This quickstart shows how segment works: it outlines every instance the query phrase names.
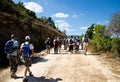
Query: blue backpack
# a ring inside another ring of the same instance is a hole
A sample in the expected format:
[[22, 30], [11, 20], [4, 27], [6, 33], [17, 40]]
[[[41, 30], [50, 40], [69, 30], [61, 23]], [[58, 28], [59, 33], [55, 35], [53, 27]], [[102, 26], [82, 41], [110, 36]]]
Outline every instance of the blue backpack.
[[27, 58], [30, 57], [30, 50], [31, 52], [29, 45], [31, 44], [26, 44], [24, 43], [21, 50], [22, 52], [22, 56], [23, 58]]
[[13, 47], [13, 41], [9, 40], [6, 42], [6, 43], [4, 48], [5, 54], [9, 54], [15, 51], [16, 48]]

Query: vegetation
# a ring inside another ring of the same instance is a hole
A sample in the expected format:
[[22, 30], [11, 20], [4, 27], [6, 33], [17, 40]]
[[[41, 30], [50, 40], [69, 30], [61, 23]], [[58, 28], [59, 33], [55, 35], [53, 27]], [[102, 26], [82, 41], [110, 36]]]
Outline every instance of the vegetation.
[[100, 51], [105, 52], [109, 52], [113, 54], [115, 58], [117, 55], [117, 57], [119, 56], [120, 58], [120, 44], [119, 46], [120, 40], [120, 12], [115, 12], [117, 13], [114, 13], [110, 20], [110, 22], [108, 26], [98, 24], [98, 25], [93, 24], [87, 29], [86, 33], [90, 40], [90, 49], [92, 46], [92, 50], [94, 50], [94, 52], [102, 52]]
[[[66, 34], [62, 32], [58, 29], [56, 29], [56, 27], [54, 23], [54, 22], [51, 17], [46, 18], [48, 17], [41, 16], [41, 18], [37, 18], [35, 14], [36, 13], [25, 8], [22, 2], [20, 2], [16, 4], [11, 0], [0, 0], [0, 44], [1, 48], [0, 53], [0, 67], [6, 66], [8, 65], [8, 61], [5, 53], [4, 52], [4, 45], [6, 41], [10, 38], [10, 34], [15, 34], [16, 38], [19, 42], [20, 45], [23, 41], [24, 43], [24, 38], [27, 34], [28, 35], [31, 37], [33, 45], [35, 46], [35, 51], [40, 51], [44, 49], [45, 49], [45, 45], [44, 42], [48, 36], [52, 41], [55, 36], [63, 37], [62, 38], [66, 37]], [[51, 46], [53, 46], [52, 43]]]

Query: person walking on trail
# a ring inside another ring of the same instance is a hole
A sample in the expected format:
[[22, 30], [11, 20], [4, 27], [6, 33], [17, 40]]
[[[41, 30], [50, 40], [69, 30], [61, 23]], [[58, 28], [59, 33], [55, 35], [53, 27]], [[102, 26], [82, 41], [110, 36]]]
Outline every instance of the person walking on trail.
[[85, 55], [87, 55], [88, 41], [89, 43], [87, 35], [85, 34], [82, 38], [83, 50], [85, 50]]
[[59, 43], [58, 50], [59, 48], [59, 52], [61, 52], [62, 40], [62, 38], [58, 37], [57, 39]]
[[31, 58], [34, 54], [34, 48], [33, 44], [30, 43], [30, 36], [26, 36], [25, 38], [25, 42], [21, 44], [20, 48], [21, 56], [22, 56], [24, 60], [24, 64], [26, 68], [25, 69], [24, 74], [24, 78], [22, 79], [26, 78], [27, 72], [28, 71], [29, 72], [29, 76], [33, 76], [32, 72], [30, 70], [31, 62], [32, 64]]
[[81, 39], [77, 38], [75, 40], [75, 52], [77, 53], [79, 50], [80, 40]]
[[72, 35], [68, 41], [69, 45], [69, 50], [72, 54], [73, 52], [73, 45], [74, 41], [72, 37]]
[[62, 49], [67, 50], [67, 39], [65, 38], [64, 37], [63, 42], [64, 48]]
[[54, 49], [54, 53], [57, 54], [58, 52], [58, 51], [59, 42], [56, 36], [55, 39], [53, 41]]
[[46, 41], [45, 39], [46, 48], [47, 54], [50, 54], [50, 46], [51, 42], [49, 36]]
[[5, 52], [7, 55], [8, 60], [9, 58], [10, 68], [11, 78], [16, 78], [17, 77], [16, 74], [17, 69], [18, 65], [18, 63], [20, 55], [19, 44], [17, 40], [15, 40], [15, 37], [13, 33], [11, 36], [11, 39], [6, 42], [5, 47]]

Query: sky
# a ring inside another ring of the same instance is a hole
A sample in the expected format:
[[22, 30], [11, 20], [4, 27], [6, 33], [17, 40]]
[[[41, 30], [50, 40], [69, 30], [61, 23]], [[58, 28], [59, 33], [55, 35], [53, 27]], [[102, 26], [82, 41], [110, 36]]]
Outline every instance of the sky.
[[25, 7], [30, 10], [34, 11], [36, 14], [37, 18], [39, 18], [43, 16], [48, 17], [52, 17], [52, 18], [54, 21], [56, 26], [62, 31], [66, 30], [66, 34], [69, 35], [78, 35], [85, 34], [86, 30], [93, 24], [99, 24], [108, 25], [110, 21], [110, 18], [115, 12], [120, 11], [120, 0], [12, 0], [16, 3], [21, 2], [23, 2]]

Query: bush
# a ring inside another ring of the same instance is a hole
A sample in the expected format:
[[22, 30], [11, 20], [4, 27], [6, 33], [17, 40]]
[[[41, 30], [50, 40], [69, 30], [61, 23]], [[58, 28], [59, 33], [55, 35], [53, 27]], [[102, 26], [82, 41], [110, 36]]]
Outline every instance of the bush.
[[114, 54], [115, 55], [120, 57], [120, 38], [113, 38], [111, 42], [112, 44], [111, 43], [112, 49], [111, 50]]
[[105, 51], [110, 51], [111, 49], [111, 40], [107, 38], [101, 37], [97, 37], [99, 38], [95, 38], [90, 41], [91, 46], [93, 49], [94, 50], [98, 52], [100, 51], [107, 52]]

